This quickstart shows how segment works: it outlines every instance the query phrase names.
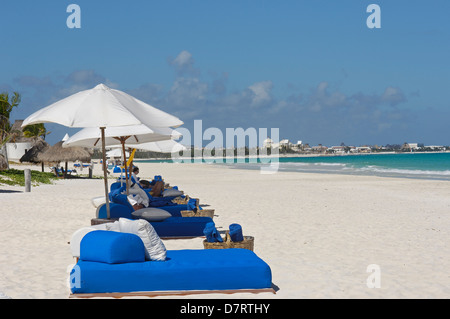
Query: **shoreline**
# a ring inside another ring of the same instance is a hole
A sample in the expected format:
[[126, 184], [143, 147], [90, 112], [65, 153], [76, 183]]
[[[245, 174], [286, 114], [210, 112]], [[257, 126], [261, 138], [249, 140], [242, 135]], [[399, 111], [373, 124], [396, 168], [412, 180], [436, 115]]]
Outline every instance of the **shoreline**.
[[[268, 158], [266, 159], [275, 158], [279, 158], [314, 157], [332, 157], [355, 156], [364, 156], [377, 155], [410, 154], [431, 154], [450, 153], [450, 151], [428, 151], [426, 152], [382, 152], [360, 153], [336, 154], [281, 154], [277, 154], [277, 156], [263, 155], [257, 155], [235, 156], [231, 157], [234, 159], [243, 159], [254, 158]], [[205, 157], [180, 157], [176, 159], [181, 160], [190, 161], [206, 159], [211, 160], [225, 160], [228, 158], [225, 156], [215, 156]], [[152, 161], [173, 160], [172, 158], [135, 158], [134, 161]]]

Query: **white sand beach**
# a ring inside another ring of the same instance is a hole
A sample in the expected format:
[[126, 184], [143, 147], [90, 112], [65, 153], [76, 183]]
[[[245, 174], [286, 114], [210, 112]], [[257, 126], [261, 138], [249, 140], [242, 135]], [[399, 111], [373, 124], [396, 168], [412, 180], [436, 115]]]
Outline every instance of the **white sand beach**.
[[[200, 198], [200, 203], [215, 209], [214, 221], [219, 230], [226, 230], [231, 223], [241, 224], [245, 236], [255, 236], [255, 253], [270, 265], [277, 293], [248, 294], [244, 293], [230, 295], [214, 294], [178, 297], [183, 298], [431, 298], [450, 298], [450, 250], [448, 246], [450, 239], [450, 183], [446, 181], [354, 176], [347, 175], [280, 172], [263, 176], [259, 171], [229, 169], [218, 165], [196, 164], [138, 163], [141, 178], [149, 178], [157, 174], [192, 197]], [[68, 243], [73, 232], [88, 225], [96, 212], [89, 199], [105, 194], [103, 181], [96, 179], [69, 179], [56, 181], [55, 185], [44, 185], [33, 187], [31, 192], [25, 194], [24, 187], [0, 186], [0, 293], [13, 298], [51, 298], [64, 299], [70, 297], [67, 285], [68, 267], [74, 264]], [[202, 238], [163, 241], [168, 249], [203, 249]], [[372, 274], [367, 267], [374, 264], [379, 266], [380, 287], [368, 288], [367, 281]], [[94, 169], [94, 175], [101, 175], [98, 164]]]

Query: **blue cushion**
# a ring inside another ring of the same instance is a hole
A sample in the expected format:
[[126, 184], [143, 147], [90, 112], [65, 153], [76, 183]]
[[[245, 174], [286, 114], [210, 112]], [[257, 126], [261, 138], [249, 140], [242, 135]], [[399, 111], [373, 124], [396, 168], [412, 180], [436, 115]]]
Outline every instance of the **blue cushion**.
[[[110, 218], [118, 218], [122, 217], [130, 219], [133, 219], [132, 214], [134, 210], [127, 200], [125, 205], [116, 203], [116, 199], [119, 203], [121, 198], [117, 197], [114, 202], [110, 202]], [[160, 206], [157, 208], [165, 210], [170, 213], [174, 217], [182, 217], [181, 211], [188, 210], [185, 204], [180, 205]], [[107, 218], [106, 204], [98, 207], [98, 214], [97, 218]], [[123, 199], [124, 196], [126, 200], [126, 195], [121, 195]]]
[[150, 223], [160, 237], [192, 237], [203, 236], [203, 230], [208, 222], [212, 222], [212, 219], [209, 217], [170, 217], [163, 221], [157, 222], [150, 222]]
[[121, 166], [115, 166], [113, 170], [113, 173], [120, 173], [125, 172], [125, 169], [120, 167]]
[[[130, 204], [126, 195], [125, 194], [121, 194], [121, 191], [118, 191], [112, 195], [112, 202], [126, 206], [128, 206], [131, 208], [132, 208], [131, 204]], [[119, 188], [119, 190], [121, 189], [123, 188]]]
[[91, 261], [112, 264], [132, 262], [141, 262], [145, 261], [145, 248], [143, 242], [137, 235], [133, 234], [110, 231], [96, 230], [85, 235], [81, 241], [80, 246], [80, 259], [86, 261]]
[[[110, 218], [117, 219], [122, 217], [124, 218], [133, 219], [132, 214], [135, 210], [130, 206], [132, 205], [123, 205], [111, 202], [110, 203]], [[108, 218], [107, 217], [107, 213], [106, 204], [103, 204], [97, 208], [97, 218], [104, 219]]]
[[123, 192], [126, 191], [126, 187], [125, 185], [121, 186], [120, 187], [120, 183], [114, 183], [112, 184], [111, 185], [111, 190], [109, 193], [109, 197], [110, 201], [112, 201], [114, 200], [114, 196], [119, 195]]
[[168, 250], [166, 261], [162, 262], [126, 263], [113, 265], [79, 260], [77, 267], [81, 279], [71, 288], [73, 293], [97, 293], [120, 292], [153, 291], [204, 290], [264, 289], [262, 288], [272, 288], [271, 268], [252, 251], [245, 249], [203, 249], [201, 250]]
[[154, 207], [171, 206], [178, 205], [172, 202], [173, 197], [154, 197], [150, 200], [149, 205], [149, 206]]
[[177, 205], [161, 206], [160, 206], [157, 208], [163, 209], [167, 211], [174, 217], [182, 217], [181, 212], [181, 211], [188, 210], [188, 208], [186, 204], [181, 204]]
[[110, 187], [110, 191], [113, 191], [123, 186], [125, 186], [125, 184], [120, 182], [115, 182], [111, 184]]

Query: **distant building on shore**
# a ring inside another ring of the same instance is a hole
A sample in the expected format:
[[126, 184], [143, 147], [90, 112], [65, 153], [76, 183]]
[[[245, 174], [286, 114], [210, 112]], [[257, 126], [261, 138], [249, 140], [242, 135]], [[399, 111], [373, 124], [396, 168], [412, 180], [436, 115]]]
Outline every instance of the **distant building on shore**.
[[415, 150], [419, 149], [418, 144], [419, 143], [406, 143], [406, 142], [402, 145], [402, 149], [405, 150]]
[[354, 154], [361, 154], [385, 152], [402, 152], [425, 151], [444, 151], [449, 150], [449, 146], [440, 146], [436, 145], [424, 146], [424, 144], [418, 143], [409, 143], [389, 145], [384, 146], [376, 145], [347, 146], [343, 143], [339, 146], [334, 146], [328, 147], [319, 143], [317, 146], [310, 147], [308, 143], [304, 143], [299, 139], [296, 144], [291, 143], [288, 139], [282, 139], [279, 143], [275, 143], [268, 137], [263, 143], [263, 148], [279, 148], [281, 152], [286, 153], [313, 154], [331, 154], [335, 155]]
[[263, 147], [266, 148], [271, 148], [273, 147], [273, 143], [272, 139], [268, 138], [264, 140], [263, 143]]

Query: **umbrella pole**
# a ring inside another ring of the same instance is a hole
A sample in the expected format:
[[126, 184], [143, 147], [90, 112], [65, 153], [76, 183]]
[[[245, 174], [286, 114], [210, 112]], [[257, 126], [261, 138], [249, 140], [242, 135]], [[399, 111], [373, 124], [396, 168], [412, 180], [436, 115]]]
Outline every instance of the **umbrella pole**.
[[108, 191], [107, 171], [106, 161], [105, 144], [105, 127], [100, 127], [101, 132], [102, 144], [103, 167], [104, 176], [105, 196], [107, 212], [107, 219], [110, 219], [110, 209]]

